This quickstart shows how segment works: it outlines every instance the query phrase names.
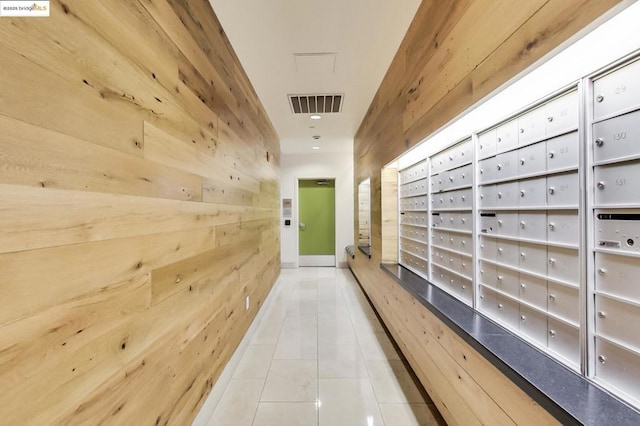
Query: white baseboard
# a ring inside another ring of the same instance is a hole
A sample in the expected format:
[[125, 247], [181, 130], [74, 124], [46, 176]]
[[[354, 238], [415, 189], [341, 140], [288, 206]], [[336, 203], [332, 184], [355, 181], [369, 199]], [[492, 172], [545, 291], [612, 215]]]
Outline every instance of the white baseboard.
[[299, 258], [299, 266], [304, 267], [336, 267], [336, 259], [335, 255], [300, 255]]
[[282, 262], [281, 265], [281, 269], [296, 269], [297, 267], [296, 263], [294, 262]]

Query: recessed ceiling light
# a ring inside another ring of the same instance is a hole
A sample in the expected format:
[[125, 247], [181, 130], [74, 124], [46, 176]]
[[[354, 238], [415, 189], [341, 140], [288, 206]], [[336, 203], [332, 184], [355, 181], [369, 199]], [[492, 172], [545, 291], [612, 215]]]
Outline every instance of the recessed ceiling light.
[[314, 150], [318, 150], [321, 148], [318, 146], [313, 146], [312, 149]]
[[314, 120], [318, 120], [322, 118], [322, 116], [317, 114], [312, 114], [311, 116], [310, 114], [310, 119]]
[[315, 135], [311, 137], [315, 140], [318, 140], [322, 137], [319, 135]]

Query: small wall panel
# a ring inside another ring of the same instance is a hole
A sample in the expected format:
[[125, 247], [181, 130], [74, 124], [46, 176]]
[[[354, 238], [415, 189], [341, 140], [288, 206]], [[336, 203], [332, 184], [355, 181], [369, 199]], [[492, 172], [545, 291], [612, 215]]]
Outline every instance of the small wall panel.
[[[279, 274], [279, 140], [207, 1], [62, 2], [54, 0], [48, 19], [3, 18], [0, 22], [0, 46], [3, 51], [0, 110], [0, 267], [3, 272], [0, 315], [0, 402], [3, 424], [189, 424], [233, 353]], [[250, 296], [251, 306], [245, 310], [245, 297]]]

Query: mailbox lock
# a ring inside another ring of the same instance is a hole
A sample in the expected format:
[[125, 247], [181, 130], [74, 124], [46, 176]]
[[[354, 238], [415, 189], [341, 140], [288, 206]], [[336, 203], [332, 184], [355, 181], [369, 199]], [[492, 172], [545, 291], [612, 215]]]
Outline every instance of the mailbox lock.
[[485, 172], [484, 171], [483, 169], [480, 169], [480, 173], [481, 175]]
[[525, 190], [521, 190], [520, 192], [520, 196], [523, 197], [525, 196]]
[[521, 283], [520, 287], [521, 287], [522, 290], [525, 290], [526, 286], [525, 284]]
[[453, 197], [450, 197], [450, 201], [452, 204], [454, 200]]
[[521, 127], [520, 132], [521, 134], [525, 132], [526, 131], [522, 128]]
[[461, 220], [464, 225], [466, 223], [466, 219], [464, 218], [461, 219]]
[[526, 257], [525, 253], [523, 251], [520, 255], [521, 259], [523, 259], [523, 261]]
[[606, 357], [602, 355], [600, 355], [598, 356], [598, 360], [601, 364], [605, 364], [606, 362]]
[[453, 157], [449, 156], [449, 160], [452, 161], [453, 161]]
[[549, 195], [550, 194], [554, 194], [555, 193], [555, 189], [554, 187], [550, 187], [548, 190]]
[[548, 298], [549, 298], [550, 301], [555, 301], [555, 295], [553, 294], [549, 294]]
[[481, 201], [483, 198], [484, 200], [484, 196], [482, 193], [480, 196]]
[[497, 166], [497, 170], [500, 171], [502, 167], [501, 168], [501, 164], [498, 164]]
[[520, 228], [524, 229], [525, 227], [525, 223], [526, 222], [522, 221], [520, 223]]
[[555, 224], [553, 223], [549, 223], [549, 227], [548, 225], [549, 230], [554, 230], [555, 228]]
[[497, 195], [500, 200], [502, 197], [502, 193], [500, 192], [499, 191]]
[[521, 315], [520, 319], [522, 320], [520, 321], [525, 321], [526, 317], [523, 315]]
[[548, 261], [550, 265], [554, 265], [555, 263], [555, 259], [551, 258], [549, 258], [549, 261]]
[[525, 164], [525, 160], [523, 159], [520, 160], [520, 165], [524, 165]]
[[549, 330], [549, 333], [550, 337], [555, 337], [556, 333], [554, 330]]
[[598, 95], [596, 98], [597, 102], [600, 103], [604, 100], [604, 96], [602, 95]]
[[461, 196], [461, 200], [464, 202], [466, 200], [465, 196]]
[[599, 147], [601, 147], [602, 146], [604, 142], [603, 138], [597, 138], [595, 142], [595, 144]]
[[548, 122], [552, 122], [553, 121], [553, 117], [551, 116], [550, 116], [547, 118]]
[[502, 226], [503, 222], [502, 220], [498, 220], [497, 223], [499, 226]]
[[597, 188], [601, 190], [605, 188], [605, 183], [601, 181], [600, 180], [597, 184]]
[[450, 219], [450, 223], [453, 223], [454, 220], [452, 216]]
[[452, 176], [450, 176], [449, 179], [452, 183], [454, 179], [454, 177]]
[[502, 248], [498, 248], [498, 253], [502, 254], [503, 253], [503, 249]]
[[555, 155], [553, 151], [552, 151], [548, 153], [548, 158], [552, 159], [552, 157], [553, 159]]
[[503, 304], [499, 303], [501, 304], [498, 304], [498, 309], [503, 309]]
[[606, 317], [606, 313], [602, 311], [599, 311], [598, 313], [598, 317], [602, 319], [605, 319]]
[[504, 276], [498, 275], [497, 278], [498, 281], [502, 281], [503, 277]]
[[466, 286], [464, 285], [462, 285], [462, 289], [465, 290], [466, 288]]
[[497, 141], [498, 143], [502, 141], [503, 140], [499, 137], [498, 136]]
[[604, 268], [599, 268], [598, 270], [598, 274], [602, 276], [604, 276], [606, 273], [606, 269]]

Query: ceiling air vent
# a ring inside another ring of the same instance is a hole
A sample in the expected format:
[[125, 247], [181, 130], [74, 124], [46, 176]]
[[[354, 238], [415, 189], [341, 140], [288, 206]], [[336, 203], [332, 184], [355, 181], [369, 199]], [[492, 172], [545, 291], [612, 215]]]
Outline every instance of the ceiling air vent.
[[318, 114], [337, 113], [341, 112], [343, 98], [343, 94], [318, 94], [316, 95], [288, 95], [290, 105], [294, 114]]

